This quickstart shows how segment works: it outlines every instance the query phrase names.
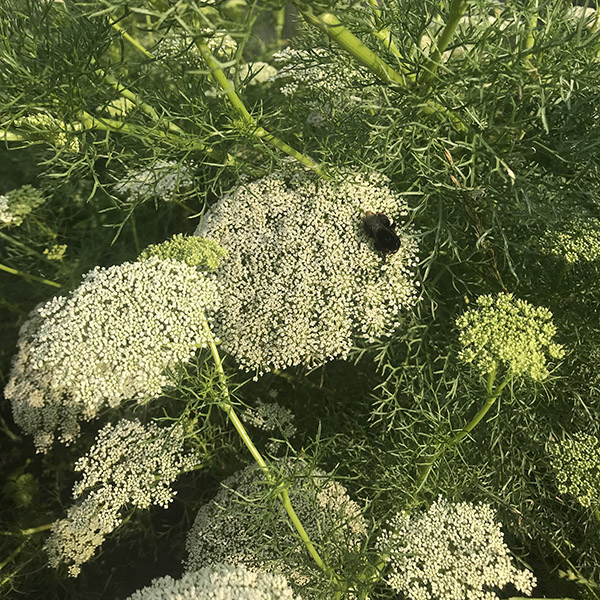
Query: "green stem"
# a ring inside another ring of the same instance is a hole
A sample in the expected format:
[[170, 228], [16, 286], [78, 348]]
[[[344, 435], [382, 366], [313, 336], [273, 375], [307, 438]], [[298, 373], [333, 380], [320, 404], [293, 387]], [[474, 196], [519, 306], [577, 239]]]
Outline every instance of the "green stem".
[[535, 31], [537, 27], [538, 19], [538, 7], [536, 1], [534, 13], [530, 17], [528, 23], [528, 31], [527, 36], [524, 43], [524, 50], [530, 50], [533, 48], [535, 41]]
[[[225, 412], [244, 443], [270, 483], [276, 485], [277, 481], [266, 462], [254, 444], [232, 406], [221, 358], [214, 340], [209, 336], [209, 346], [217, 372], [223, 397], [223, 401], [219, 403], [220, 408]], [[278, 485], [277, 494], [291, 520], [309, 552], [321, 570], [334, 579], [338, 579], [337, 575], [324, 563], [294, 510], [286, 489]], [[210, 331], [207, 320], [204, 325], [209, 333]]]
[[[384, 22], [381, 16], [382, 12], [378, 2], [378, 0], [368, 0], [368, 3], [372, 8], [377, 28], [373, 32], [374, 36], [383, 44], [384, 49], [388, 51], [396, 57], [399, 61], [403, 61], [404, 59], [392, 38], [391, 34], [388, 28], [384, 26]], [[410, 80], [414, 79], [414, 76], [407, 76]]]
[[14, 532], [4, 531], [0, 531], [0, 535], [11, 536], [15, 537], [24, 536], [28, 536], [33, 534], [42, 532], [51, 529], [54, 524], [54, 522], [50, 523], [46, 523], [46, 524], [30, 528], [24, 529]]
[[96, 117], [85, 111], [81, 111], [78, 116], [86, 129], [93, 129], [117, 133], [124, 133], [141, 139], [147, 142], [149, 135], [153, 135], [169, 142], [175, 146], [189, 150], [195, 150], [202, 151], [209, 154], [213, 152], [213, 149], [200, 142], [194, 141], [187, 135], [176, 135], [157, 129], [152, 129], [123, 122], [119, 120], [102, 117]]
[[460, 20], [463, 16], [466, 10], [468, 4], [467, 0], [452, 0], [449, 9], [448, 18], [438, 40], [434, 44], [434, 50], [428, 63], [427, 69], [422, 78], [422, 85], [424, 90], [428, 89], [431, 82], [441, 62], [442, 56], [449, 44], [458, 26]]
[[0, 563], [0, 571], [15, 558], [21, 551], [25, 545], [25, 542], [22, 542], [5, 560]]
[[359, 63], [367, 68], [376, 75], [385, 83], [393, 83], [406, 88], [408, 78], [403, 74], [397, 72], [375, 53], [366, 46], [340, 22], [336, 15], [330, 12], [326, 12], [316, 15], [311, 12], [299, 9], [304, 19], [327, 35], [330, 39], [346, 50]]
[[194, 41], [198, 49], [210, 70], [212, 76], [221, 88], [234, 109], [240, 116], [245, 124], [252, 128], [252, 134], [259, 139], [263, 140], [287, 154], [291, 156], [323, 177], [325, 174], [323, 167], [307, 156], [298, 151], [269, 132], [260, 126], [248, 110], [221, 68], [219, 62], [215, 59], [207, 45], [200, 40], [203, 38], [198, 38]]
[[494, 368], [488, 374], [486, 389], [486, 398], [484, 403], [475, 416], [470, 420], [468, 424], [455, 435], [441, 445], [420, 468], [419, 475], [416, 482], [416, 488], [412, 498], [415, 499], [425, 484], [436, 461], [450, 448], [460, 443], [477, 425], [486, 415], [499, 397], [511, 378], [509, 373], [500, 385], [494, 391], [493, 387], [497, 370]]
[[110, 74], [98, 67], [95, 71], [112, 87], [123, 97], [132, 102], [145, 114], [151, 118], [155, 122], [160, 123], [165, 122], [167, 126], [168, 131], [177, 135], [185, 135], [185, 131], [175, 124], [167, 120], [161, 118], [153, 107], [144, 101], [136, 94], [130, 90]]
[[[112, 27], [122, 35], [128, 43], [129, 43], [133, 46], [140, 52], [150, 59], [154, 58], [153, 54], [144, 47], [136, 38], [132, 36], [115, 21], [109, 18], [109, 21]], [[152, 33], [150, 19], [149, 15], [147, 15], [148, 34], [149, 34], [151, 41], [152, 39]]]
[[[375, 53], [367, 47], [343, 25], [333, 13], [322, 13], [318, 17], [311, 13], [301, 11], [303, 18], [310, 24], [316, 27], [355, 58], [358, 62], [367, 68], [385, 83], [392, 83], [407, 89], [407, 84], [414, 83], [414, 75], [399, 73], [393, 69]], [[434, 100], [426, 100], [419, 109], [425, 114], [442, 114], [449, 120], [456, 131], [466, 132], [466, 126], [458, 115]]]
[[13, 268], [7, 266], [3, 264], [0, 264], [0, 270], [7, 272], [11, 274], [20, 276], [27, 280], [31, 280], [46, 284], [57, 288], [62, 288], [61, 284], [49, 280], [38, 276], [23, 272]]

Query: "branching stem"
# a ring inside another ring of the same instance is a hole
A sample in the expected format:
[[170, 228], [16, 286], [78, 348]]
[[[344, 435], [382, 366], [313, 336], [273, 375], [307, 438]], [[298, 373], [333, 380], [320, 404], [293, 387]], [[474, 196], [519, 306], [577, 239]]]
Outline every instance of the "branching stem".
[[[340, 578], [324, 563], [313, 544], [293, 508], [288, 492], [282, 485], [278, 484], [276, 478], [259, 451], [253, 443], [249, 435], [235, 411], [232, 405], [226, 378], [219, 352], [215, 342], [210, 337], [209, 346], [218, 375], [223, 400], [219, 404], [220, 408], [225, 412], [244, 443], [270, 483], [277, 486], [276, 491], [283, 506], [306, 547], [316, 563], [326, 574], [336, 580]], [[209, 328], [208, 322], [204, 325]]]
[[427, 69], [422, 78], [422, 86], [424, 90], [428, 89], [440, 64], [442, 56], [449, 44], [457, 28], [459, 23], [465, 12], [468, 4], [467, 0], [451, 0], [447, 20], [438, 40], [434, 44], [434, 50], [428, 63]]
[[294, 158], [320, 175], [324, 176], [325, 174], [322, 166], [309, 157], [300, 152], [275, 136], [259, 125], [256, 120], [250, 113], [221, 68], [220, 64], [214, 57], [207, 44], [203, 42], [203, 38], [198, 38], [194, 41], [198, 49], [210, 70], [212, 76], [218, 85], [220, 86], [231, 105], [241, 118], [244, 124], [249, 126], [251, 133], [255, 137], [268, 143]]
[[510, 381], [512, 377], [509, 372], [499, 386], [494, 390], [494, 383], [496, 375], [496, 370], [494, 367], [488, 374], [486, 389], [486, 397], [484, 403], [478, 412], [469, 422], [465, 427], [447, 441], [441, 444], [439, 448], [433, 453], [432, 453], [427, 461], [421, 465], [416, 483], [416, 488], [413, 494], [413, 499], [415, 499], [425, 484], [436, 461], [450, 448], [460, 443], [479, 423], [483, 419], [500, 396], [503, 390]]

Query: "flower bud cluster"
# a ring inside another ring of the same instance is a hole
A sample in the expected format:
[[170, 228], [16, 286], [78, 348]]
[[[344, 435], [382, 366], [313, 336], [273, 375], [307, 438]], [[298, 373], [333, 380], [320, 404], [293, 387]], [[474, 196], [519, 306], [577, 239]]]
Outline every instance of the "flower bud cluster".
[[225, 250], [217, 244], [214, 240], [206, 239], [195, 236], [188, 236], [181, 234], [177, 234], [164, 242], [148, 246], [140, 255], [137, 259], [142, 260], [155, 257], [161, 260], [171, 260], [184, 263], [202, 270], [215, 270], [220, 265], [223, 258], [227, 254]]
[[560, 257], [570, 264], [576, 263], [597, 261], [600, 257], [600, 219], [591, 218], [575, 218], [557, 231], [548, 232], [541, 244], [542, 251], [552, 255]]
[[126, 197], [129, 202], [140, 202], [150, 199], [155, 199], [169, 202], [177, 198], [178, 193], [193, 186], [194, 180], [190, 166], [173, 161], [158, 160], [150, 167], [133, 170], [129, 170], [122, 179], [114, 185], [114, 191], [121, 196]]
[[167, 507], [175, 493], [170, 486], [180, 472], [192, 469], [197, 462], [197, 457], [183, 452], [183, 430], [179, 423], [163, 430], [154, 423], [143, 425], [138, 421], [121, 420], [116, 425], [108, 424], [99, 432], [89, 453], [76, 462], [74, 470], [82, 473], [81, 479], [73, 487], [73, 497], [82, 499], [69, 509], [65, 518], [54, 523], [51, 535], [46, 544], [50, 565], [57, 566], [61, 563], [68, 563], [70, 576], [77, 576], [83, 563], [90, 559], [104, 540], [121, 522], [121, 511], [128, 505], [142, 510], [154, 505]]
[[22, 224], [27, 215], [45, 202], [45, 198], [41, 192], [30, 185], [26, 185], [19, 188], [11, 190], [5, 195], [0, 195], [0, 229], [3, 226], [18, 226]]
[[[212, 501], [200, 509], [187, 539], [188, 558], [186, 570], [195, 570], [203, 566], [221, 562], [244, 565], [259, 573], [269, 569], [281, 569], [281, 557], [285, 556], [285, 566], [294, 572], [290, 576], [292, 583], [302, 585], [311, 579], [311, 575], [302, 559], [305, 548], [290, 525], [288, 517], [278, 499], [274, 497], [262, 471], [257, 466], [251, 466], [225, 480], [222, 488]], [[294, 510], [309, 536], [332, 569], [340, 563], [343, 552], [358, 548], [366, 534], [366, 525], [359, 506], [351, 500], [343, 486], [327, 477], [325, 473], [317, 471], [310, 477], [300, 475], [291, 479], [288, 491]], [[295, 464], [282, 461], [279, 465], [287, 475], [293, 475]], [[265, 522], [265, 514], [271, 515], [271, 521]]]
[[535, 307], [526, 301], [514, 298], [511, 294], [501, 293], [495, 297], [488, 295], [480, 296], [476, 301], [477, 307], [467, 311], [457, 319], [456, 323], [460, 331], [459, 340], [462, 347], [459, 356], [464, 362], [473, 364], [484, 375], [502, 366], [513, 376], [527, 375], [536, 381], [540, 381], [547, 377], [546, 354], [556, 360], [564, 355], [561, 345], [551, 342], [557, 328], [551, 323], [552, 315], [548, 309], [541, 307]]
[[199, 347], [205, 347], [212, 337], [204, 311], [214, 311], [219, 305], [219, 286], [213, 277], [183, 263], [152, 258], [147, 260], [92, 270], [69, 296], [56, 297], [35, 309], [23, 327], [5, 395], [12, 403], [15, 422], [33, 437], [39, 451], [49, 450], [58, 429], [61, 441], [68, 444], [78, 436], [80, 419], [92, 420], [105, 405], [115, 407], [127, 400], [141, 401], [158, 396], [169, 381], [166, 371], [188, 360]]
[[134, 593], [126, 600], [264, 600], [302, 600], [300, 596], [294, 594], [284, 576], [280, 574], [258, 573], [251, 571], [240, 565], [235, 566], [224, 563], [219, 563], [183, 575], [182, 579], [176, 580], [168, 576], [153, 580], [151, 585]]
[[[372, 341], [375, 337], [389, 335], [399, 326], [399, 313], [415, 304], [417, 285], [414, 279], [416, 263], [416, 242], [400, 229], [408, 210], [404, 199], [389, 188], [389, 181], [382, 175], [348, 175], [339, 183], [320, 180], [305, 171], [293, 171], [289, 174], [278, 172], [242, 186], [234, 192], [223, 197], [205, 216], [197, 235], [214, 239], [229, 252], [216, 274], [225, 291], [222, 308], [215, 322], [216, 332], [223, 341], [223, 348], [237, 360], [243, 369], [260, 372], [301, 364], [315, 366], [335, 358], [347, 356], [356, 338]], [[396, 225], [401, 247], [396, 253], [385, 257], [374, 248], [374, 242], [365, 232], [363, 218], [366, 211], [385, 213]]]
[[502, 532], [492, 509], [485, 504], [455, 503], [439, 498], [424, 512], [411, 514], [399, 513], [392, 518], [378, 539], [377, 546], [380, 551], [388, 555], [388, 574], [385, 582], [409, 600], [442, 600], [457, 599], [482, 600], [498, 600], [496, 591], [511, 583], [524, 594], [530, 596], [537, 581], [530, 571], [517, 569], [512, 563], [509, 550], [504, 542]]
[[550, 456], [552, 466], [557, 480], [560, 493], [570, 495], [577, 499], [580, 504], [585, 507], [600, 507], [600, 442], [598, 438], [585, 432], [578, 432], [558, 443], [551, 449]]

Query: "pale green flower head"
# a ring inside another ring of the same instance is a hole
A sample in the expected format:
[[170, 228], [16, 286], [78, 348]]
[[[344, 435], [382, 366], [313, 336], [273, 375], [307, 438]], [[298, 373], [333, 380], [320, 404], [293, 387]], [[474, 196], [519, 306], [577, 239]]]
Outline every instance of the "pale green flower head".
[[0, 195], [0, 229], [4, 226], [19, 226], [30, 213], [45, 202], [45, 198], [41, 191], [29, 185], [26, 185], [12, 190], [4, 195]]
[[563, 258], [569, 264], [597, 261], [600, 257], [600, 220], [595, 218], [575, 218], [564, 225], [561, 229], [547, 233], [542, 243], [542, 250], [549, 254]]
[[571, 437], [557, 443], [550, 451], [550, 460], [555, 473], [560, 493], [570, 495], [576, 498], [583, 507], [600, 507], [600, 442], [597, 437], [583, 432], [578, 432]]
[[515, 377], [525, 374], [538, 382], [548, 377], [548, 369], [546, 365], [547, 356], [556, 359], [562, 358], [564, 351], [560, 345], [551, 341], [557, 329], [551, 322], [552, 313], [544, 307], [536, 307], [524, 300], [514, 298], [511, 294], [501, 293], [496, 296], [484, 295], [476, 299], [476, 308], [468, 310], [457, 319], [456, 323], [460, 331], [459, 340], [462, 347], [458, 355], [465, 363], [471, 363], [484, 375], [500, 368], [506, 369], [509, 374]]
[[386, 583], [393, 589], [411, 600], [496, 600], [500, 597], [495, 593], [511, 583], [525, 595], [531, 595], [537, 581], [530, 571], [517, 569], [513, 564], [509, 549], [504, 542], [501, 527], [492, 508], [485, 504], [475, 504], [467, 502], [453, 503], [439, 497], [426, 511], [409, 514], [399, 513], [392, 518], [377, 540], [377, 548], [388, 556]]
[[185, 574], [178, 581], [168, 576], [156, 579], [148, 586], [135, 592], [128, 600], [211, 600], [301, 600], [301, 597], [295, 594], [282, 574], [256, 573], [242, 566], [234, 566], [224, 563], [220, 563]]
[[150, 245], [142, 251], [138, 258], [140, 260], [145, 260], [152, 257], [155, 257], [161, 260], [171, 260], [184, 263], [205, 270], [214, 270], [218, 268], [221, 263], [222, 258], [226, 256], [227, 252], [213, 240], [194, 236], [188, 236], [181, 234], [177, 234], [163, 243]]

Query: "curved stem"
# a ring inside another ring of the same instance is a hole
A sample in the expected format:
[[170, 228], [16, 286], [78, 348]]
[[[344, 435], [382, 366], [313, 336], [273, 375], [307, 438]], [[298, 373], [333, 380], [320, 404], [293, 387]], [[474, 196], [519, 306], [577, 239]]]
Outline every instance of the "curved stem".
[[220, 64], [213, 56], [207, 44], [203, 43], [200, 38], [196, 38], [195, 44], [210, 70], [213, 78], [221, 88], [234, 109], [240, 116], [245, 124], [252, 128], [251, 133], [256, 137], [267, 142], [300, 162], [320, 175], [325, 175], [323, 167], [309, 157], [303, 154], [258, 125], [257, 121], [250, 113], [221, 68]]
[[496, 375], [496, 368], [493, 368], [488, 374], [486, 389], [486, 397], [483, 405], [474, 417], [456, 434], [447, 441], [441, 444], [439, 448], [432, 454], [426, 462], [421, 465], [416, 483], [416, 488], [413, 494], [413, 499], [415, 499], [425, 484], [436, 461], [450, 448], [460, 443], [480, 422], [483, 419], [500, 396], [503, 390], [510, 381], [512, 377], [509, 372], [499, 386], [494, 391], [494, 383]]
[[48, 523], [38, 526], [20, 530], [15, 532], [5, 531], [0, 531], [0, 535], [11, 536], [15, 537], [22, 536], [28, 536], [37, 533], [49, 530], [54, 524], [54, 522]]
[[[210, 337], [209, 346], [218, 375], [223, 401], [219, 403], [220, 408], [225, 412], [244, 443], [270, 483], [276, 485], [277, 481], [266, 462], [252, 441], [246, 430], [232, 406], [221, 358], [214, 340]], [[286, 489], [278, 485], [277, 494], [282, 504], [309, 552], [317, 564], [324, 572], [335, 580], [339, 580], [337, 575], [324, 563], [310, 539], [300, 520], [295, 512]], [[208, 322], [206, 321], [204, 326], [209, 330]]]
[[7, 272], [11, 274], [20, 276], [27, 280], [31, 280], [39, 282], [57, 288], [62, 288], [61, 284], [29, 273], [23, 272], [13, 268], [7, 266], [3, 264], [0, 264], [0, 270]]
[[303, 18], [309, 23], [319, 29], [343, 48], [360, 63], [376, 75], [385, 83], [394, 83], [406, 87], [408, 77], [396, 71], [375, 53], [366, 46], [340, 22], [336, 15], [330, 12], [326, 12], [316, 15], [312, 12], [300, 10]]
[[435, 44], [435, 49], [428, 63], [427, 70], [423, 75], [422, 82], [424, 89], [427, 89], [437, 70], [440, 64], [442, 56], [454, 34], [459, 23], [467, 8], [467, 0], [452, 0], [449, 9], [448, 18], [439, 38]]

